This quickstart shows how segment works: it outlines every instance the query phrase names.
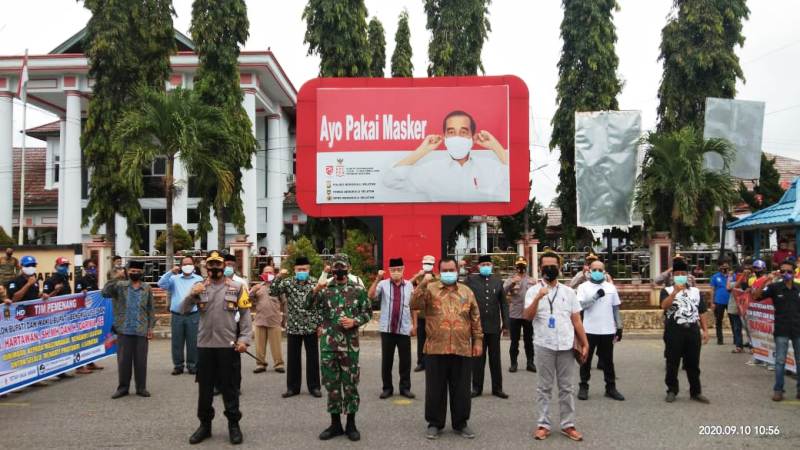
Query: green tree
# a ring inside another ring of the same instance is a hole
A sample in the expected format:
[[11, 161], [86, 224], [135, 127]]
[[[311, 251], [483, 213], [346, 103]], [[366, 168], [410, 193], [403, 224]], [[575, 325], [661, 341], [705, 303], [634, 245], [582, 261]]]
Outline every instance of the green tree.
[[346, 238], [342, 252], [348, 255], [350, 263], [350, 272], [363, 279], [367, 279], [367, 275], [377, 272], [377, 264], [373, 253], [374, 243], [374, 239], [368, 234], [356, 229], [349, 229], [346, 234]]
[[[657, 231], [670, 231], [673, 241], [688, 244], [692, 242], [710, 242], [714, 235], [714, 216], [717, 208], [726, 212], [738, 197], [735, 185], [730, 177], [729, 168], [735, 151], [728, 141], [721, 139], [704, 140], [701, 133], [689, 126], [675, 132], [651, 133], [644, 139], [647, 149], [641, 173], [637, 179], [634, 201], [635, 208], [641, 213], [647, 228]], [[722, 171], [716, 172], [704, 168], [704, 156], [708, 153], [718, 153], [724, 162]]]
[[244, 45], [249, 35], [249, 25], [245, 0], [232, 0], [223, 2], [212, 0], [195, 0], [193, 4], [191, 32], [200, 62], [194, 87], [199, 97], [205, 104], [219, 108], [227, 118], [231, 133], [228, 139], [222, 142], [207, 142], [205, 151], [212, 155], [232, 173], [234, 183], [231, 192], [220, 188], [220, 180], [202, 173], [194, 173], [193, 182], [197, 184], [201, 199], [198, 205], [198, 235], [211, 231], [211, 207], [213, 206], [217, 222], [218, 244], [220, 248], [225, 248], [225, 227], [226, 217], [236, 226], [239, 233], [244, 233], [245, 218], [240, 193], [242, 189], [242, 169], [252, 169], [252, 158], [259, 146], [252, 132], [252, 124], [242, 105], [243, 93], [240, 84], [239, 62], [240, 45]]
[[617, 75], [618, 58], [615, 52], [616, 33], [612, 14], [618, 7], [616, 0], [563, 0], [564, 14], [561, 26], [561, 35], [563, 42], [562, 54], [558, 64], [559, 76], [557, 87], [557, 98], [558, 108], [552, 120], [553, 129], [549, 149], [560, 151], [560, 166], [557, 204], [562, 213], [562, 230], [568, 247], [577, 242], [577, 220], [574, 137], [575, 133], [575, 112], [586, 111], [618, 110], [617, 96], [623, 87]]
[[307, 24], [304, 42], [308, 44], [308, 55], [317, 54], [320, 58], [320, 67], [319, 76], [324, 77], [370, 77], [370, 54], [367, 31], [367, 9], [363, 0], [309, 0], [301, 16]]
[[775, 167], [775, 158], [770, 159], [763, 153], [761, 153], [760, 175], [758, 183], [752, 190], [748, 190], [742, 181], [739, 182], [739, 193], [741, 198], [750, 208], [753, 212], [772, 205], [778, 202], [784, 194], [784, 190], [780, 184], [780, 174]]
[[663, 30], [660, 56], [664, 69], [658, 95], [660, 101], [658, 108], [658, 131], [674, 131], [689, 125], [701, 131], [704, 125], [705, 98], [710, 97], [735, 98], [737, 79], [744, 80], [744, 76], [735, 50], [736, 46], [743, 46], [745, 38], [742, 33], [742, 21], [750, 16], [745, 0], [675, 0], [672, 14]]
[[397, 30], [395, 36], [395, 46], [391, 61], [391, 71], [392, 77], [413, 77], [412, 49], [410, 42], [410, 30], [408, 22], [408, 11], [404, 10], [399, 17]]
[[511, 216], [502, 216], [498, 218], [503, 236], [509, 245], [513, 245], [524, 236], [525, 228], [525, 221], [527, 216], [528, 224], [528, 230], [534, 233], [535, 238], [542, 240], [546, 237], [547, 216], [544, 212], [544, 208], [535, 198], [531, 198], [524, 209], [516, 214]]
[[106, 226], [107, 240], [116, 242], [115, 214], [121, 214], [128, 222], [127, 233], [134, 249], [138, 249], [140, 238], [137, 225], [144, 221], [138, 198], [127, 183], [120, 178], [122, 155], [122, 149], [115, 149], [112, 143], [114, 128], [124, 113], [138, 102], [135, 87], [142, 84], [158, 89], [163, 89], [170, 73], [169, 56], [175, 49], [172, 19], [174, 11], [170, 0], [143, 0], [124, 2], [93, 0], [84, 0], [84, 6], [93, 13], [87, 25], [86, 52], [89, 62], [88, 76], [94, 81], [93, 94], [89, 101], [87, 121], [82, 131], [81, 142], [85, 162], [92, 175], [89, 179], [89, 196], [86, 215], [82, 219], [84, 225], [91, 223], [94, 234], [102, 224]]
[[481, 53], [483, 45], [491, 29], [488, 17], [490, 0], [425, 0], [424, 8], [427, 15], [426, 28], [431, 31], [432, 36], [429, 44], [428, 53], [429, 59], [428, 76], [454, 76], [477, 75], [479, 70], [484, 71], [481, 59]]
[[17, 242], [10, 237], [3, 228], [4, 227], [0, 227], [0, 248], [6, 249], [5, 248], [16, 246]]
[[[185, 250], [194, 248], [194, 241], [189, 233], [179, 224], [174, 224], [172, 230], [174, 240], [173, 245], [173, 249], [175, 253]], [[161, 253], [166, 253], [166, 242], [167, 232], [160, 234], [156, 241], [154, 246], [157, 251]]]
[[[140, 197], [143, 192], [142, 169], [150, 165], [156, 157], [166, 158], [166, 168], [164, 182], [166, 197], [166, 242], [165, 249], [167, 267], [172, 267], [174, 254], [173, 201], [177, 190], [173, 176], [175, 160], [179, 159], [191, 173], [208, 174], [216, 178], [220, 188], [230, 193], [233, 187], [233, 176], [226, 166], [214, 156], [214, 148], [223, 148], [229, 139], [230, 131], [225, 117], [220, 109], [208, 106], [200, 100], [196, 92], [182, 89], [177, 89], [167, 93], [143, 87], [137, 95], [141, 100], [137, 108], [127, 111], [117, 125], [114, 136], [114, 146], [119, 149], [125, 149], [122, 164], [122, 179], [130, 184], [135, 194]], [[208, 146], [209, 142], [220, 142], [219, 146]]]
[[383, 78], [386, 59], [386, 53], [385, 49], [386, 43], [384, 29], [381, 22], [374, 16], [370, 21], [368, 27], [368, 37], [370, 60], [370, 77], [376, 77]]
[[306, 256], [311, 264], [311, 274], [317, 276], [321, 273], [324, 267], [324, 263], [312, 243], [307, 237], [304, 236], [288, 244], [286, 249], [287, 257], [281, 260], [281, 268], [293, 272], [296, 259], [300, 256]]

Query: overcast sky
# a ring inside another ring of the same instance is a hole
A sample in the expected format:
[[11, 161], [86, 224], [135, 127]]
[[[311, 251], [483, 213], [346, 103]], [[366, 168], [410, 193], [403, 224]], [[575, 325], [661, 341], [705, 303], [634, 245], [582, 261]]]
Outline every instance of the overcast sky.
[[[559, 28], [562, 17], [561, 0], [494, 0], [490, 7], [491, 32], [483, 50], [482, 58], [487, 75], [513, 74], [522, 77], [530, 89], [531, 121], [531, 154], [534, 167], [550, 164], [534, 174], [534, 195], [547, 205], [555, 195], [558, 155], [547, 150], [551, 118], [556, 108], [557, 63], [561, 47]], [[744, 23], [745, 46], [738, 51], [747, 82], [738, 86], [738, 99], [766, 101], [766, 115], [763, 148], [770, 152], [800, 159], [800, 85], [797, 81], [800, 70], [800, 34], [796, 21], [800, 14], [800, 2], [796, 0], [760, 0], [748, 2], [751, 10], [750, 20]], [[642, 110], [644, 128], [653, 128], [656, 119], [657, 93], [662, 68], [657, 60], [661, 30], [670, 11], [672, 0], [618, 0], [621, 9], [615, 15], [618, 39], [616, 50], [620, 60], [619, 74], [625, 83], [619, 98], [620, 109]], [[46, 54], [85, 25], [90, 16], [82, 3], [70, 0], [3, 1], [4, 14], [0, 18], [0, 55], [22, 54], [27, 46], [31, 54]], [[298, 90], [305, 81], [318, 75], [318, 59], [307, 55], [307, 48], [303, 43], [305, 27], [300, 15], [306, 2], [301, 0], [267, 1], [249, 1], [250, 38], [245, 46], [246, 50], [263, 50], [270, 47]], [[387, 71], [394, 45], [397, 17], [404, 7], [409, 11], [415, 76], [426, 77], [428, 33], [426, 29], [422, 0], [365, 0], [371, 17], [376, 15], [385, 27], [387, 40]], [[176, 12], [175, 27], [188, 34], [191, 17], [191, 0], [174, 0]], [[28, 127], [52, 121], [53, 117], [29, 110]], [[15, 129], [21, 129], [21, 107], [15, 107]], [[31, 145], [42, 145], [39, 141], [29, 139]], [[19, 137], [15, 136], [15, 144], [20, 145]]]

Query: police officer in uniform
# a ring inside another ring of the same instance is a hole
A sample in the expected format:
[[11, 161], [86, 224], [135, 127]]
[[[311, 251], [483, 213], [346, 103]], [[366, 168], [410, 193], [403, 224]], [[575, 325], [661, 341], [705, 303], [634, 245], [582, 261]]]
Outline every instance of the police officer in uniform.
[[[358, 328], [371, 320], [371, 309], [366, 290], [348, 276], [349, 262], [347, 255], [335, 254], [331, 261], [334, 277], [332, 281], [328, 281], [327, 273], [323, 273], [314, 289], [307, 296], [306, 309], [318, 311], [322, 319], [320, 326], [321, 365], [322, 381], [328, 393], [327, 411], [331, 416], [331, 425], [318, 436], [322, 441], [346, 434], [351, 441], [360, 441], [360, 434], [356, 428], [355, 417], [359, 404], [359, 396], [357, 388], [360, 373]], [[346, 430], [342, 428], [341, 413], [347, 414]]]
[[211, 437], [211, 423], [214, 417], [213, 400], [214, 387], [218, 386], [223, 398], [224, 413], [228, 420], [230, 443], [235, 444], [242, 444], [243, 437], [239, 424], [242, 415], [239, 409], [239, 397], [236, 384], [241, 377], [240, 353], [245, 352], [251, 340], [252, 326], [250, 311], [251, 306], [247, 287], [223, 275], [225, 263], [223, 257], [217, 250], [210, 252], [206, 260], [207, 279], [194, 285], [191, 291], [181, 304], [181, 314], [189, 314], [196, 305], [200, 315], [198, 338], [198, 353], [197, 380], [199, 387], [197, 415], [200, 421], [200, 426], [189, 439], [190, 444], [196, 444]]

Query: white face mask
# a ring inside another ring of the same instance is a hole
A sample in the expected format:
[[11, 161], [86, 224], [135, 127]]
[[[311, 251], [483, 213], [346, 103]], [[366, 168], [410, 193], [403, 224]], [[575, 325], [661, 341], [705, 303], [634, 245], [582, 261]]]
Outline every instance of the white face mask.
[[472, 139], [463, 137], [449, 137], [445, 138], [445, 146], [451, 158], [458, 160], [467, 157], [473, 145]]
[[195, 268], [194, 265], [185, 265], [181, 266], [181, 271], [186, 275], [190, 275], [194, 272]]
[[433, 269], [433, 264], [425, 263], [426, 264], [422, 264], [423, 270], [426, 272], [431, 272]]
[[34, 275], [36, 272], [36, 267], [23, 267], [22, 270], [23, 274], [30, 276]]

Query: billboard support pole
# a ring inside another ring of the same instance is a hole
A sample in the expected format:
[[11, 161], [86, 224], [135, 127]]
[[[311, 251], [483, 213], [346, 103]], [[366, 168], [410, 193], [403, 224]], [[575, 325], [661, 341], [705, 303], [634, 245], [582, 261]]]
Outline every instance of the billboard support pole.
[[[441, 231], [441, 225], [442, 217], [434, 215], [416, 215], [412, 216], [396, 215], [388, 215], [383, 217], [383, 267], [388, 267], [389, 258], [403, 257], [405, 267], [405, 275], [408, 279], [421, 269], [422, 256], [433, 255], [438, 262], [442, 258], [441, 249], [442, 236]], [[435, 270], [438, 274], [438, 264]]]

